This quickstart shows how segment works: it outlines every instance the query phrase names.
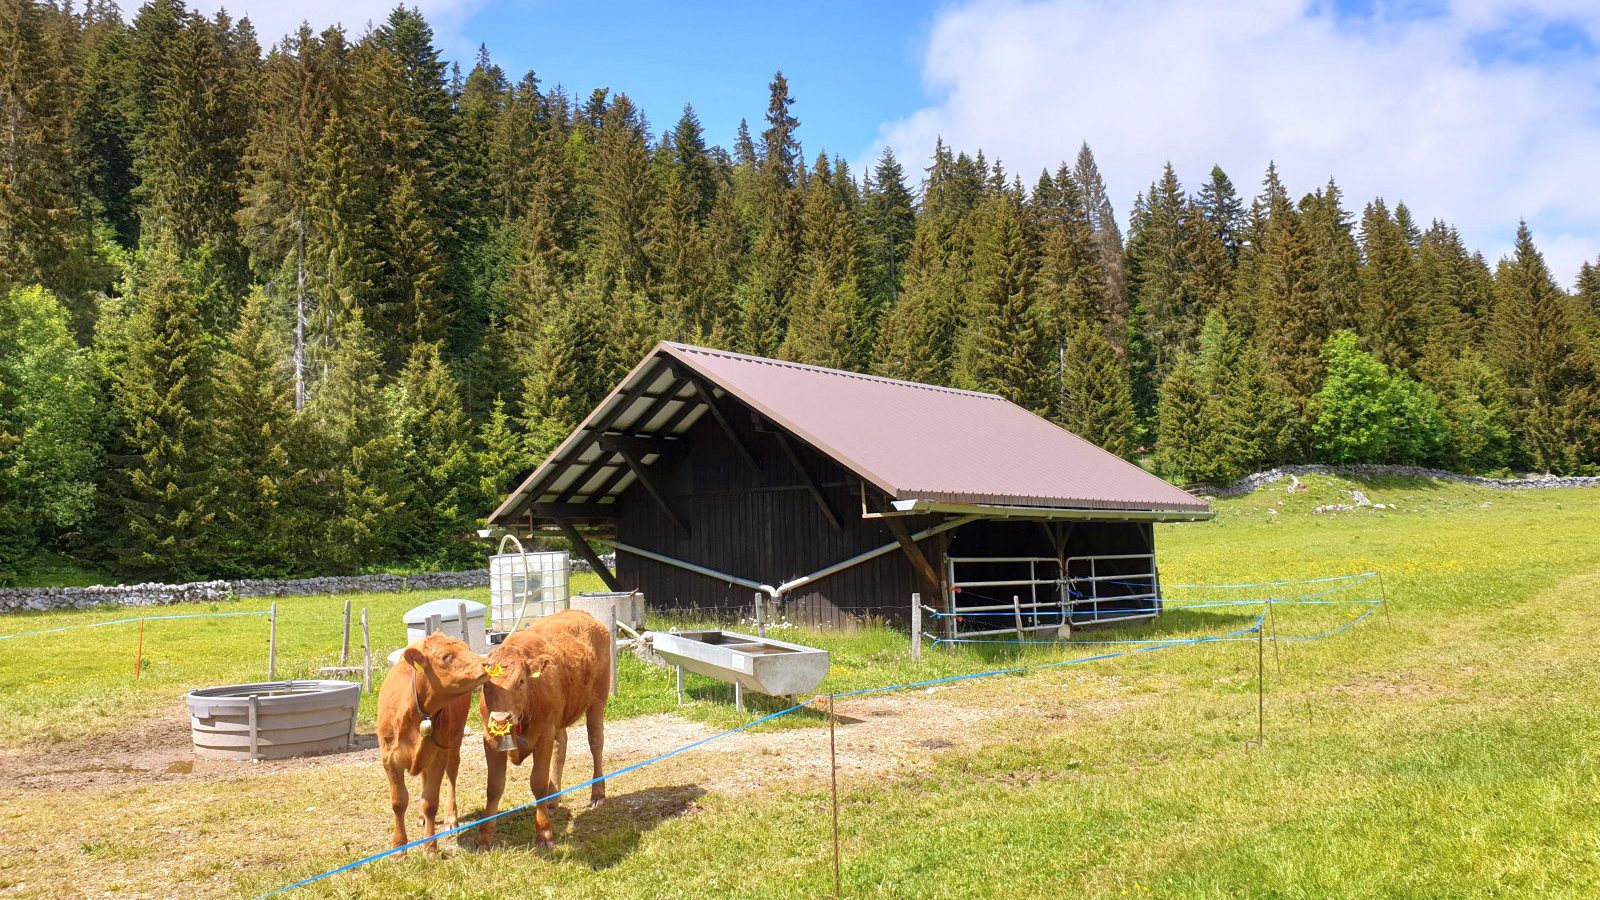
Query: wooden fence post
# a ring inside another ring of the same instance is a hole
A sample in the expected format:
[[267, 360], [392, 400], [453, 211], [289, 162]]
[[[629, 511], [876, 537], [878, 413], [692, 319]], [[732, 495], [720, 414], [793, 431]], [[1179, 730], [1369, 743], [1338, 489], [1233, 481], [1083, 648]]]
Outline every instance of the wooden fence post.
[[347, 666], [349, 661], [351, 618], [351, 602], [348, 598], [344, 604], [342, 649], [341, 653], [340, 666]]
[[1017, 641], [1021, 644], [1024, 640], [1023, 622], [1020, 604], [1020, 599], [1018, 595], [1013, 595], [1013, 609], [1015, 620], [1015, 626]]
[[269, 662], [268, 681], [274, 681], [276, 669], [276, 640], [278, 620], [278, 605], [276, 601], [272, 604], [270, 616], [269, 651]]
[[363, 676], [363, 690], [369, 694], [372, 689], [371, 671], [372, 667], [372, 659], [368, 613], [367, 609], [363, 608], [361, 615], [361, 620], [363, 635], [363, 651], [364, 655]]
[[922, 614], [920, 593], [913, 592], [911, 596], [911, 654], [913, 661], [920, 661], [922, 652]]

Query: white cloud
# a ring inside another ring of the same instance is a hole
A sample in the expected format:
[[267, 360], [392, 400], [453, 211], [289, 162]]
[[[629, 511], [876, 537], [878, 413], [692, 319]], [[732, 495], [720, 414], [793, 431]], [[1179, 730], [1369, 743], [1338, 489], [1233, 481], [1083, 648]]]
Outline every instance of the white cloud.
[[[1419, 18], [1385, 15], [1345, 22], [1274, 0], [1200, 4], [1171, 0], [1052, 0], [1031, 3], [982, 1], [943, 10], [934, 23], [923, 63], [924, 84], [937, 103], [881, 127], [878, 146], [891, 145], [910, 169], [921, 165], [939, 135], [959, 150], [983, 150], [1031, 183], [1041, 169], [1073, 157], [1081, 140], [1091, 144], [1123, 221], [1136, 193], [1150, 184], [1170, 159], [1187, 188], [1197, 189], [1214, 163], [1222, 166], [1245, 197], [1255, 194], [1268, 161], [1274, 159], [1290, 191], [1297, 195], [1336, 178], [1353, 213], [1375, 196], [1406, 203], [1423, 223], [1436, 216], [1456, 225], [1492, 261], [1509, 250], [1519, 219], [1527, 218], [1558, 279], [1570, 285], [1580, 262], [1600, 254], [1600, 205], [1593, 202], [1594, 161], [1600, 158], [1600, 65], [1593, 52], [1547, 53], [1534, 64], [1525, 56], [1551, 21], [1584, 30], [1600, 44], [1600, 8], [1590, 0], [1464, 0], [1441, 14]], [[1482, 63], [1474, 52], [1488, 32], [1523, 54], [1519, 61]]]
[[[397, 5], [397, 0], [345, 0], [335, 3], [297, 0], [193, 0], [187, 6], [195, 11], [209, 16], [224, 8], [233, 19], [249, 17], [264, 51], [307, 21], [318, 32], [332, 25], [342, 24], [352, 42], [365, 32], [369, 24], [380, 25]], [[485, 0], [404, 0], [404, 6], [419, 8], [435, 32], [435, 46], [440, 47], [447, 57], [468, 60], [477, 44], [468, 42], [461, 36], [461, 27]]]

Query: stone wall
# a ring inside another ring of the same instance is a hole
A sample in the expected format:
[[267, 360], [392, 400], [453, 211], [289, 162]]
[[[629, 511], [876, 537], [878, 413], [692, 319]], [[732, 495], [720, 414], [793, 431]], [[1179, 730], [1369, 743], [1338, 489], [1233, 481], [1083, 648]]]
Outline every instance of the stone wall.
[[0, 589], [0, 611], [91, 608], [103, 605], [140, 607], [258, 597], [311, 596], [334, 594], [485, 587], [488, 583], [488, 569], [463, 572], [447, 572], [406, 575], [335, 576], [290, 580], [251, 580], [199, 582], [176, 585], [150, 583], [137, 585], [58, 588], [26, 588]]
[[1562, 476], [1548, 475], [1506, 479], [1488, 478], [1464, 475], [1444, 470], [1402, 465], [1354, 465], [1341, 467], [1310, 464], [1281, 467], [1247, 476], [1223, 488], [1201, 486], [1192, 492], [1221, 498], [1241, 496], [1291, 475], [1300, 476], [1309, 474], [1362, 477], [1381, 476], [1393, 476], [1436, 479], [1504, 489], [1572, 488], [1600, 486], [1600, 477]]

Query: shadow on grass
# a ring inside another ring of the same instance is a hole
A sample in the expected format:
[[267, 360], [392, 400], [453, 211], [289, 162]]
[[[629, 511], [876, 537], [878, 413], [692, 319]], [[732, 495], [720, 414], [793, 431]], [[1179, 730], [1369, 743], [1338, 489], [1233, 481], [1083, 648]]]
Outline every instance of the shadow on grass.
[[[697, 800], [707, 793], [697, 784], [656, 787], [609, 796], [601, 809], [587, 810], [586, 792], [561, 797], [563, 804], [552, 816], [552, 826], [556, 836], [556, 852], [596, 870], [612, 868], [636, 851], [644, 835], [662, 823], [698, 811]], [[534, 849], [537, 845], [537, 828], [532, 808], [499, 821], [495, 842], [497, 848]], [[481, 808], [463, 821], [482, 816]]]

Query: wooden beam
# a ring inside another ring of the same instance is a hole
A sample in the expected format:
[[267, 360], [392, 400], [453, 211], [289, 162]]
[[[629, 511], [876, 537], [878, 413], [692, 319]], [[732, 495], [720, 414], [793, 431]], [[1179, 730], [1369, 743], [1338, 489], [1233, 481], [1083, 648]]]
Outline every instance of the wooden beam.
[[568, 503], [534, 503], [529, 506], [530, 514], [536, 517], [554, 519], [616, 519], [619, 508], [613, 504], [590, 503], [586, 504]]
[[614, 433], [607, 433], [600, 436], [599, 445], [603, 451], [616, 452], [625, 447], [641, 457], [652, 454], [665, 458], [679, 458], [688, 453], [688, 442], [680, 438], [668, 438], [663, 436]]
[[921, 574], [933, 591], [935, 596], [941, 593], [940, 580], [935, 570], [920, 548], [912, 538], [903, 521], [893, 517], [887, 517], [881, 520], [898, 542], [916, 570]]
[[841, 520], [832, 508], [812, 474], [805, 466], [793, 444], [782, 431], [773, 429], [772, 433], [799, 476], [803, 485], [812, 497], [836, 532], [842, 532], [843, 528]]
[[691, 382], [707, 407], [710, 414], [728, 437], [746, 463], [757, 476], [762, 475], [762, 469], [755, 456], [743, 439], [733, 427], [722, 406], [715, 396], [714, 389], [695, 373], [684, 368], [676, 368], [677, 373]]
[[[570, 464], [577, 465], [577, 461], [591, 444], [599, 445], [605, 432], [622, 412], [632, 406], [640, 397], [649, 395], [635, 394], [629, 396], [601, 420], [596, 422], [591, 430], [589, 439], [576, 448]], [[607, 465], [611, 457], [610, 453], [602, 452], [600, 456], [586, 466], [580, 474], [557, 498], [557, 502], [570, 502], [600, 469]], [[646, 424], [668, 404], [678, 398], [679, 388], [675, 382], [666, 392], [654, 396], [651, 404], [637, 422]]]
[[614, 592], [620, 590], [616, 576], [603, 562], [587, 541], [566, 518], [555, 518], [556, 523], [565, 537], [571, 542], [575, 551], [590, 564], [609, 590]]
[[683, 538], [689, 537], [689, 527], [672, 507], [645, 466], [631, 450], [624, 448], [616, 451], [621, 455], [640, 483], [652, 497]]

